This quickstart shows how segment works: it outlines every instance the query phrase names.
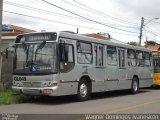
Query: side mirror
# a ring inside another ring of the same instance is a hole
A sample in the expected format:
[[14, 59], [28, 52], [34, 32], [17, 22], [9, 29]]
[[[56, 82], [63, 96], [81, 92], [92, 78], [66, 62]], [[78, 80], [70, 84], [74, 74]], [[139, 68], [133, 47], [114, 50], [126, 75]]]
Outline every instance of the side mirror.
[[5, 54], [6, 59], [8, 59], [8, 55], [9, 53], [8, 49], [11, 48], [15, 48], [15, 45], [13, 45], [8, 47], [4, 50], [3, 51], [4, 55]]

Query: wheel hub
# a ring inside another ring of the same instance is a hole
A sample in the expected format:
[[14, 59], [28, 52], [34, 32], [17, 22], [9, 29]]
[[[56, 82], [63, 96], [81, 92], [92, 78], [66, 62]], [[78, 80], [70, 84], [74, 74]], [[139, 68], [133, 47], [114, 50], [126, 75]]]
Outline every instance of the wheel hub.
[[138, 90], [138, 86], [136, 81], [133, 82], [133, 87], [134, 91], [137, 91]]
[[85, 97], [87, 94], [87, 88], [86, 84], [81, 84], [80, 89], [80, 93], [82, 97]]

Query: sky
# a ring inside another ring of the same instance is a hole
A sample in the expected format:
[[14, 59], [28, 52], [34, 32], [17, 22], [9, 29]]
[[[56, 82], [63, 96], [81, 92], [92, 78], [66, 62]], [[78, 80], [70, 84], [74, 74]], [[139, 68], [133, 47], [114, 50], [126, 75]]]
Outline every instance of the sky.
[[147, 40], [151, 40], [160, 43], [160, 19], [154, 19], [160, 17], [160, 0], [4, 0], [3, 9], [3, 24], [12, 24], [32, 29], [38, 31], [71, 31], [76, 32], [79, 28], [79, 34], [92, 33], [110, 33], [111, 37], [123, 42], [128, 42], [132, 41], [139, 42], [139, 35], [141, 22], [141, 18], [144, 17], [144, 22], [142, 44]]

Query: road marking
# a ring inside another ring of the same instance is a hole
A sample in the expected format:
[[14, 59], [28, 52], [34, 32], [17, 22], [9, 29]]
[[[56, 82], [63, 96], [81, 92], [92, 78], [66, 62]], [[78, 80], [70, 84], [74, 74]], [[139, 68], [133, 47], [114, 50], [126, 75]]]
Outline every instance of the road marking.
[[160, 100], [151, 100], [153, 101], [148, 101], [143, 103], [134, 105], [127, 107], [125, 107], [113, 110], [107, 112], [101, 113], [104, 114], [111, 114], [115, 113], [129, 110], [138, 108], [148, 105], [155, 103], [160, 102]]
[[[160, 102], [160, 99], [157, 100], [156, 98], [156, 100], [148, 101], [138, 104], [129, 106], [130, 107], [124, 107], [113, 110], [106, 112], [99, 113], [95, 113], [96, 115], [105, 114], [113, 114], [119, 112], [125, 111], [138, 108], [149, 105], [151, 104]], [[85, 116], [83, 116], [79, 119], [77, 120], [86, 120]], [[93, 112], [93, 114], [94, 114], [94, 113]]]

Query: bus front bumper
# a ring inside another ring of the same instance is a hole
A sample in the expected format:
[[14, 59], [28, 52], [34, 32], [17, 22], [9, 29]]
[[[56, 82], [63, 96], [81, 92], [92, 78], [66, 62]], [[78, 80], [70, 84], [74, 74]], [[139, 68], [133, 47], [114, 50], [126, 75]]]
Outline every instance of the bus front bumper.
[[57, 95], [58, 91], [57, 93], [58, 89], [58, 87], [45, 87], [41, 88], [27, 87], [20, 87], [12, 86], [12, 90], [16, 93], [21, 93], [27, 95], [31, 95], [35, 96], [44, 95], [53, 96], [57, 96], [58, 94]]

